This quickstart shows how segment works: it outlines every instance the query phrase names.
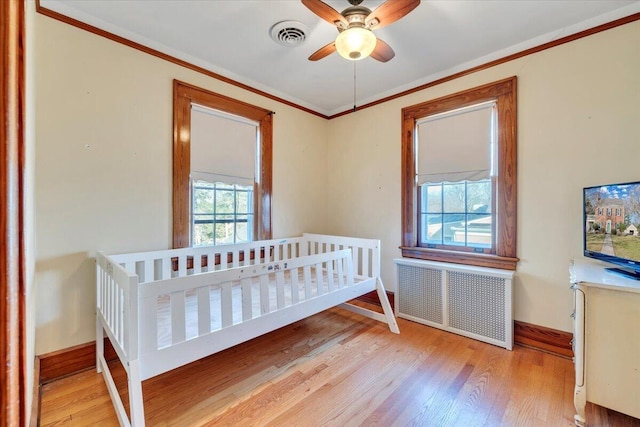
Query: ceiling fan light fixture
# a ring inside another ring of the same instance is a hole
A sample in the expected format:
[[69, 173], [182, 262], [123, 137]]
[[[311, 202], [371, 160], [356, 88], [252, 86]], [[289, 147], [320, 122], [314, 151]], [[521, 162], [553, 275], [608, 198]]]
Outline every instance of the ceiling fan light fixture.
[[337, 37], [335, 41], [335, 45], [336, 49], [341, 56], [348, 60], [360, 60], [369, 56], [373, 51], [376, 45], [377, 40], [376, 37], [371, 30], [360, 27], [352, 27], [341, 32]]

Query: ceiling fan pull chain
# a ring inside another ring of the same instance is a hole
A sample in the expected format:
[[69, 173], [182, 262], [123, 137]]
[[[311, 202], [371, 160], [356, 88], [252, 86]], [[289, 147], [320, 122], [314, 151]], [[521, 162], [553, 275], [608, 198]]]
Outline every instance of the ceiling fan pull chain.
[[356, 112], [356, 61], [353, 61], [353, 81], [354, 79], [353, 88], [353, 100], [354, 98], [353, 112]]

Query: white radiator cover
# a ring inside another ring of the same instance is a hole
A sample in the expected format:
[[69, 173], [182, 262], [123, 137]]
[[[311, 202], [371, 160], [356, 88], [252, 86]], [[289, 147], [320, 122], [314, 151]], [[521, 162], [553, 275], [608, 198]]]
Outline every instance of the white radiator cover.
[[469, 266], [447, 263], [400, 258], [395, 260], [397, 276], [397, 293], [395, 299], [396, 316], [513, 350], [513, 322], [512, 293], [513, 271]]

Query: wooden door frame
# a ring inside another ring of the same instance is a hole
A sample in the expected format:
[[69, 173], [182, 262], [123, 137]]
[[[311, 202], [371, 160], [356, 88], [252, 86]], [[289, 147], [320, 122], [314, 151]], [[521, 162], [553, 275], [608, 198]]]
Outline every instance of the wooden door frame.
[[24, 167], [24, 94], [25, 0], [2, 0], [0, 4], [0, 99], [0, 157], [1, 161], [0, 168], [0, 234], [3, 238], [0, 247], [0, 421], [3, 425], [18, 426], [25, 425], [27, 421], [26, 410], [25, 315], [25, 294], [24, 199], [23, 183]]

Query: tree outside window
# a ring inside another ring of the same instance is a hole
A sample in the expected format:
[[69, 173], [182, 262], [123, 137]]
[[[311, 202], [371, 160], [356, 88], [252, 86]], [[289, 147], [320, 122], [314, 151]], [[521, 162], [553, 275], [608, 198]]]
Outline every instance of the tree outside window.
[[193, 199], [192, 246], [199, 246], [242, 243], [252, 241], [253, 225], [253, 188], [234, 184], [214, 183], [203, 181], [194, 181], [192, 188]]

